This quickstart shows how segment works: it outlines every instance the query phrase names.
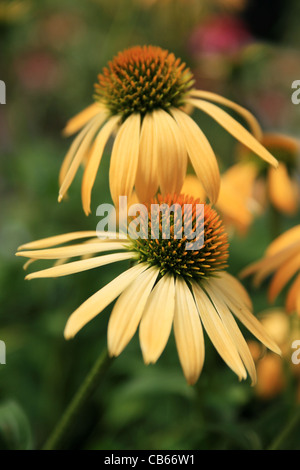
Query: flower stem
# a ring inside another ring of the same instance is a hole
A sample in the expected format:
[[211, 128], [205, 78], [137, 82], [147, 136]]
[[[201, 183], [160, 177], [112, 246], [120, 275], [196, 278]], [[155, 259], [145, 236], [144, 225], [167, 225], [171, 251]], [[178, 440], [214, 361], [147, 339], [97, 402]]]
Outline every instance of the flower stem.
[[285, 442], [286, 442], [288, 438], [299, 425], [300, 427], [300, 406], [298, 406], [294, 413], [292, 418], [287, 424], [284, 428], [275, 439], [271, 445], [269, 446], [268, 450], [280, 450], [280, 449]]
[[43, 450], [54, 450], [60, 448], [65, 438], [72, 426], [79, 412], [99, 385], [103, 376], [109, 367], [113, 359], [109, 357], [106, 350], [105, 350], [96, 361], [89, 373], [72, 400], [49, 438], [43, 447]]

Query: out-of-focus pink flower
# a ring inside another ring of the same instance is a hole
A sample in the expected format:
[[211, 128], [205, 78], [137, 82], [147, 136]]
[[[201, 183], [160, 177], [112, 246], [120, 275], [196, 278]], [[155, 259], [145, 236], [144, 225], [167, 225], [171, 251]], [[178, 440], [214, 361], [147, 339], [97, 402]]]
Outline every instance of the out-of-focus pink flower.
[[253, 37], [242, 20], [236, 17], [228, 15], [224, 16], [225, 15], [219, 16], [220, 15], [211, 17], [204, 23], [198, 26], [196, 30], [192, 34], [189, 41], [190, 52], [195, 56], [206, 54], [210, 55], [215, 54], [234, 54], [240, 51], [245, 46], [252, 42], [253, 42]]
[[60, 13], [54, 13], [44, 18], [40, 21], [38, 32], [39, 39], [42, 44], [46, 44], [57, 49], [63, 49], [66, 45], [82, 35], [86, 31], [86, 26], [82, 18], [74, 13], [66, 12], [62, 12]]
[[61, 78], [61, 69], [57, 60], [52, 55], [45, 51], [33, 51], [24, 54], [23, 56], [18, 58], [15, 62], [15, 67], [14, 67], [18, 80], [25, 90], [35, 92], [54, 90], [60, 82]]

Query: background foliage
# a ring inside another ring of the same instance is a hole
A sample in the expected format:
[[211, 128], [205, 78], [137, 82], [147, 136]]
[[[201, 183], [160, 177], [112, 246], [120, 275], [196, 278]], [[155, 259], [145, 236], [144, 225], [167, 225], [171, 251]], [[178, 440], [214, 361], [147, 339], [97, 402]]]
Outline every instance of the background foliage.
[[[79, 174], [69, 193], [70, 198], [59, 205], [57, 201], [59, 168], [70, 141], [62, 138], [61, 131], [67, 119], [90, 103], [97, 74], [109, 59], [120, 50], [132, 45], [152, 43], [168, 49], [184, 59], [195, 73], [197, 86], [220, 93], [246, 106], [255, 113], [266, 130], [278, 130], [299, 136], [300, 108], [291, 104], [291, 82], [300, 78], [298, 1], [249, 2], [243, 10], [232, 8], [247, 2], [190, 0], [149, 1], [135, 0], [73, 0], [23, 1], [0, 1], [0, 77], [7, 85], [7, 104], [0, 107], [0, 201], [0, 302], [1, 308], [0, 337], [7, 345], [7, 364], [0, 366], [0, 447], [18, 449], [40, 448], [99, 353], [105, 348], [109, 308], [103, 312], [70, 342], [63, 340], [63, 329], [68, 316], [78, 305], [122, 270], [120, 265], [59, 279], [25, 282], [20, 260], [14, 257], [17, 246], [28, 241], [69, 231], [94, 229], [97, 222], [95, 207], [102, 202], [110, 202], [108, 180], [109, 153], [105, 157], [96, 181], [92, 215], [87, 219], [81, 210]], [[271, 400], [261, 400], [248, 382], [239, 383], [235, 375], [223, 363], [206, 338], [206, 359], [203, 372], [197, 385], [192, 388], [186, 385], [179, 363], [173, 337], [156, 365], [145, 367], [136, 336], [123, 353], [113, 364], [100, 388], [81, 415], [66, 444], [66, 448], [95, 449], [260, 449], [266, 447], [287, 421], [295, 407], [295, 382], [290, 379], [286, 388]], [[251, 35], [251, 46], [239, 51], [225, 49], [215, 55], [197, 43], [197, 31], [209, 24], [211, 15], [243, 18], [246, 31]], [[247, 236], [232, 235], [230, 253], [230, 272], [236, 274], [248, 263], [260, 257], [273, 236], [270, 227], [270, 213], [266, 212], [256, 219]], [[235, 162], [235, 141], [207, 118], [195, 112], [195, 119], [202, 125], [218, 155], [223, 170]], [[267, 307], [266, 289], [254, 290], [249, 281], [246, 285], [253, 298], [256, 314]], [[286, 448], [300, 448], [300, 429], [286, 442]], [[299, 218], [281, 218], [279, 232], [298, 222]], [[276, 304], [284, 304], [281, 296]]]

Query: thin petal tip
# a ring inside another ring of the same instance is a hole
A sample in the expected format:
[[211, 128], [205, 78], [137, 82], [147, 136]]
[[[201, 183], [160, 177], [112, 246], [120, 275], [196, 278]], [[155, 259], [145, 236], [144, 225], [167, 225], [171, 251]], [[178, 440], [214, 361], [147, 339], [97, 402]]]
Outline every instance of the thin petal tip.
[[73, 339], [76, 334], [75, 332], [71, 330], [70, 326], [69, 326], [67, 322], [64, 332], [64, 337], [66, 340], [70, 340]]

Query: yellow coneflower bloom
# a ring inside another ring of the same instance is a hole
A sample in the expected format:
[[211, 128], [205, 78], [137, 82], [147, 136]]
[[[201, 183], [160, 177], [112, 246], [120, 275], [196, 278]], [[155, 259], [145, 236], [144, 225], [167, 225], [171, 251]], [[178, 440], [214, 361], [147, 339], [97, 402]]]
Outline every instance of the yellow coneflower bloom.
[[[299, 152], [300, 148], [299, 141], [291, 137], [285, 135], [274, 133], [266, 133], [262, 138], [261, 142], [277, 159], [279, 163], [278, 168], [275, 169], [256, 161], [252, 160], [250, 151], [244, 148], [240, 148], [240, 156], [244, 161], [238, 164], [239, 166], [247, 171], [248, 167], [252, 171], [256, 167], [256, 179], [254, 180], [253, 191], [254, 197], [256, 197], [262, 205], [266, 205], [268, 201], [279, 211], [286, 214], [294, 215], [299, 205], [299, 189], [296, 177], [297, 169], [299, 170]], [[264, 182], [264, 188], [261, 187], [261, 182]], [[247, 159], [251, 159], [248, 163]]]
[[[282, 350], [283, 360], [272, 353], [264, 351], [260, 344], [253, 340], [248, 344], [256, 364], [258, 380], [255, 389], [256, 394], [261, 398], [266, 399], [271, 399], [276, 396], [284, 390], [287, 384], [287, 375], [284, 370], [289, 370], [294, 378], [298, 379], [300, 373], [297, 371], [298, 365], [293, 364], [292, 355], [294, 351], [293, 346], [294, 341], [299, 339], [300, 327], [300, 319], [296, 316], [288, 317], [283, 309], [274, 309], [261, 313], [259, 316], [261, 322], [270, 335]], [[297, 397], [299, 402], [300, 381], [296, 379]]]
[[[217, 210], [221, 213], [224, 222], [227, 228], [234, 227], [240, 234], [245, 234], [253, 221], [254, 213], [258, 209], [258, 205], [252, 197], [253, 182], [256, 176], [256, 172], [253, 166], [241, 166], [238, 164], [233, 166], [223, 173], [221, 177], [220, 194], [215, 206]], [[205, 191], [198, 178], [194, 175], [187, 175], [182, 188], [182, 192], [205, 201], [206, 196]]]
[[90, 213], [91, 193], [106, 144], [111, 135], [116, 133], [111, 155], [109, 176], [112, 199], [117, 208], [120, 196], [130, 196], [135, 186], [139, 200], [149, 201], [160, 188], [162, 194], [179, 193], [183, 184], [189, 158], [197, 176], [202, 183], [211, 201], [215, 202], [218, 198], [220, 179], [218, 166], [213, 149], [202, 131], [187, 113], [187, 108], [196, 107], [214, 119], [231, 134], [266, 161], [276, 166], [278, 162], [261, 144], [256, 138], [226, 112], [217, 106], [214, 102], [228, 107], [239, 113], [248, 123], [257, 139], [261, 137], [261, 130], [255, 118], [244, 108], [214, 93], [192, 89], [193, 77], [186, 65], [169, 52], [153, 46], [137, 46], [119, 53], [103, 70], [95, 87], [95, 103], [69, 121], [64, 131], [65, 135], [70, 135], [82, 129], [71, 146], [61, 167], [59, 201], [64, 197], [74, 178], [81, 163], [86, 161], [82, 184], [82, 200], [85, 213]]
[[285, 286], [293, 279], [293, 282], [289, 290], [286, 300], [286, 309], [289, 313], [297, 311], [300, 316], [300, 225], [298, 225], [287, 231], [272, 242], [269, 246], [263, 258], [259, 261], [252, 264], [241, 272], [241, 276], [245, 277], [250, 275], [254, 275], [254, 282], [257, 287], [271, 274], [275, 273], [270, 284], [268, 293], [269, 301], [273, 302]]
[[[151, 202], [157, 203], [168, 212], [175, 203], [179, 211], [169, 214], [169, 239], [163, 224], [152, 217], [149, 203], [139, 225], [142, 234], [137, 238], [98, 239], [97, 235], [108, 236], [104, 233], [86, 232], [72, 233], [34, 242], [21, 246], [17, 255], [33, 259], [61, 259], [61, 264], [27, 275], [28, 279], [64, 276], [128, 259], [136, 263], [88, 299], [70, 316], [65, 329], [65, 338], [71, 338], [106, 307], [118, 297], [111, 314], [108, 327], [108, 349], [111, 356], [118, 356], [130, 341], [139, 326], [140, 345], [145, 363], [155, 363], [165, 348], [173, 326], [179, 358], [187, 381], [190, 385], [196, 382], [201, 372], [205, 353], [203, 327], [226, 364], [242, 379], [247, 377], [247, 370], [254, 384], [256, 377], [255, 367], [251, 355], [234, 317], [241, 321], [260, 341], [273, 351], [280, 353], [278, 348], [252, 313], [251, 301], [242, 285], [225, 270], [228, 253], [227, 237], [218, 214], [209, 205], [201, 206], [192, 198], [181, 195], [161, 197]], [[203, 247], [196, 250], [187, 250], [187, 230], [185, 226], [182, 238], [177, 238], [179, 219], [187, 217], [184, 208], [187, 204], [190, 216], [188, 223], [193, 228], [200, 210], [205, 211], [198, 231], [204, 235]], [[68, 262], [69, 257], [89, 256], [111, 251], [119, 252]], [[156, 239], [151, 238], [156, 227], [160, 230]], [[72, 240], [75, 244], [68, 246], [60, 246]], [[85, 237], [89, 243], [78, 243]]]

